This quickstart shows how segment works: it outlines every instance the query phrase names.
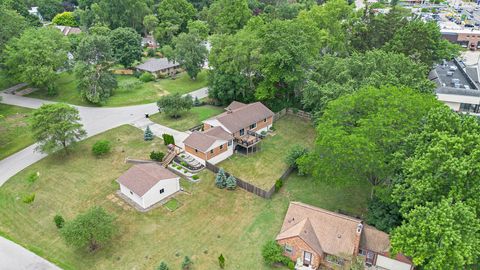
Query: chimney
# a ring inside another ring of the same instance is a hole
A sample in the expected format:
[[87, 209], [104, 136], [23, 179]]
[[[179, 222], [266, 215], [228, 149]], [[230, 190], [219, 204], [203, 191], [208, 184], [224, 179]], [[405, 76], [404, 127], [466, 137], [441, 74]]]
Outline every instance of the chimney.
[[229, 107], [227, 110], [227, 114], [231, 114], [232, 112], [232, 111]]
[[358, 255], [359, 251], [360, 243], [361, 239], [361, 235], [363, 230], [364, 224], [363, 226], [363, 221], [362, 221], [357, 225], [356, 229], [354, 241], [354, 251], [353, 256], [355, 257]]

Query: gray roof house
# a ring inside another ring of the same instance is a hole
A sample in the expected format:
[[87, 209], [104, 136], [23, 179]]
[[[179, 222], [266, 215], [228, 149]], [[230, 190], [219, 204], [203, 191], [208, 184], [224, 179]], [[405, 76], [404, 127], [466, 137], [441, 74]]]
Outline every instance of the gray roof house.
[[180, 66], [180, 64], [176, 62], [172, 62], [170, 61], [166, 58], [151, 58], [149, 59], [143, 63], [137, 66], [136, 67], [137, 70], [156, 74], [165, 73], [169, 73], [172, 71], [176, 71]]

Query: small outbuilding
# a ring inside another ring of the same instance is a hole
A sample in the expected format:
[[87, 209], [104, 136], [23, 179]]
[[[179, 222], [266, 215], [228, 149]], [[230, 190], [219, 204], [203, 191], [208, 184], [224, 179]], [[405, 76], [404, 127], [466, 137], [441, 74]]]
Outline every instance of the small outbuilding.
[[145, 209], [180, 191], [180, 182], [179, 184], [180, 177], [162, 166], [152, 163], [145, 164], [139, 164], [132, 167], [119, 177], [117, 181], [120, 186], [120, 192], [138, 205], [143, 209]]
[[157, 77], [159, 77], [173, 75], [180, 71], [180, 65], [178, 62], [174, 62], [170, 61], [166, 58], [151, 58], [146, 61], [140, 65], [136, 66], [136, 70], [142, 72], [148, 72], [152, 74]]

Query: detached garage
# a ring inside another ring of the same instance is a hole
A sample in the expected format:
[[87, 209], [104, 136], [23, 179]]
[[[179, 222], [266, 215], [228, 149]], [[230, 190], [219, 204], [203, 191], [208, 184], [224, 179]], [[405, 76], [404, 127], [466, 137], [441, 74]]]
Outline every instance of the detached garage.
[[163, 167], [153, 163], [149, 163], [147, 164], [143, 164], [135, 165], [118, 178], [117, 182], [120, 184], [120, 192], [129, 199], [131, 200], [143, 209], [147, 208], [175, 193], [181, 190], [179, 181], [180, 177]]

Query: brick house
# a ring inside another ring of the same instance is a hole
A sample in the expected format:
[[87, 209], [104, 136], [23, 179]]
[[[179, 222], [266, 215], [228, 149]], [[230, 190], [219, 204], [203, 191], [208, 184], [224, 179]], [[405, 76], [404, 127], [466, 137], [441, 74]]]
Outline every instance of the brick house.
[[275, 239], [284, 249], [284, 255], [296, 262], [296, 269], [344, 269], [348, 269], [349, 262], [356, 256], [363, 256], [367, 266], [374, 266], [378, 269], [397, 270], [413, 270], [413, 264], [408, 258], [400, 254], [393, 258], [389, 256], [390, 243], [388, 234], [367, 225], [361, 220], [298, 202], [291, 202], [287, 212], [280, 232]]
[[222, 114], [203, 121], [203, 132], [195, 131], [186, 138], [183, 142], [185, 146], [185, 151], [191, 155], [203, 164], [207, 161], [213, 164], [219, 163], [233, 154], [235, 150], [243, 149], [247, 154], [256, 151], [262, 133], [267, 132], [272, 126], [274, 113], [261, 103], [257, 102], [249, 104], [233, 101], [225, 110]]

